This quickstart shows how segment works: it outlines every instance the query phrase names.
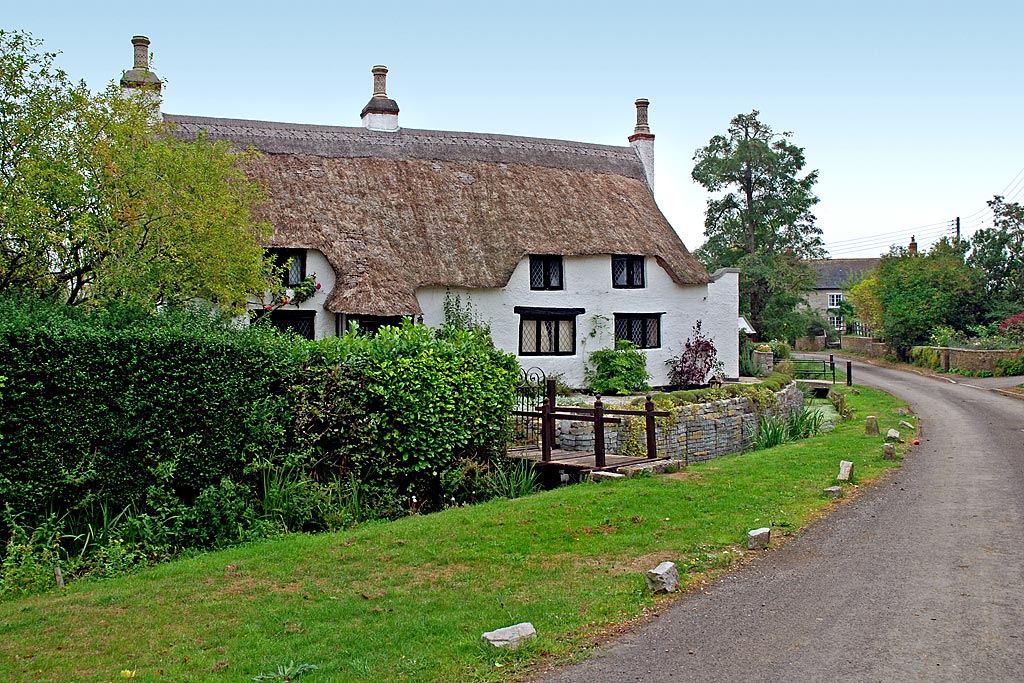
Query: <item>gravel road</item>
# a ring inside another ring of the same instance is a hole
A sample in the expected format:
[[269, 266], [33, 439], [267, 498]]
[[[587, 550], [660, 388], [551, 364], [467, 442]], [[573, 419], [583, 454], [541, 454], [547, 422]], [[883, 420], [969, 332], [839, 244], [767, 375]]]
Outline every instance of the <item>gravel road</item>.
[[685, 595], [655, 620], [607, 645], [587, 661], [539, 677], [543, 683], [654, 681], [774, 681], [792, 683], [815, 681], [1024, 682], [1024, 402], [985, 389], [854, 362], [855, 381], [878, 387], [905, 399], [922, 420], [923, 438], [899, 470], [781, 548], [715, 583], [706, 591]]

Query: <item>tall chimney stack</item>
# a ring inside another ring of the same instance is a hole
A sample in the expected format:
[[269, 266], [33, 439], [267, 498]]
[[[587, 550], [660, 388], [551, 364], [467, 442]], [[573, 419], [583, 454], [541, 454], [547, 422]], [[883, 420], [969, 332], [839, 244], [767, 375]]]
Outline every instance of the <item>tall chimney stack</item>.
[[399, 108], [396, 102], [387, 96], [386, 87], [386, 78], [388, 71], [387, 66], [377, 65], [372, 68], [373, 80], [373, 95], [368, 103], [363, 108], [360, 115], [364, 127], [369, 130], [387, 132], [395, 132], [399, 130], [398, 119]]
[[654, 185], [654, 142], [655, 136], [651, 133], [648, 121], [648, 114], [649, 100], [641, 98], [635, 101], [636, 111], [636, 123], [633, 135], [629, 136], [628, 140], [636, 152], [643, 166], [648, 186], [653, 193]]
[[912, 235], [911, 240], [908, 247], [908, 251], [911, 256], [916, 256], [918, 253], [918, 245], [916, 241], [916, 236]]
[[160, 121], [160, 103], [162, 87], [162, 83], [155, 73], [149, 69], [149, 52], [150, 40], [145, 36], [137, 35], [132, 38], [132, 42], [134, 51], [133, 68], [123, 73], [120, 83], [124, 96], [142, 97], [154, 107], [154, 120]]

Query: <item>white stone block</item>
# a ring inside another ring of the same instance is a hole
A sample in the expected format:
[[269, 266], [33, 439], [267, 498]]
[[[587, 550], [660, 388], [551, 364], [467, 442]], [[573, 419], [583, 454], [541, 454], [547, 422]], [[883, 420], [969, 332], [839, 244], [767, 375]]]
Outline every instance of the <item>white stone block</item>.
[[886, 436], [886, 440], [891, 441], [900, 441], [900, 432], [895, 429], [890, 428], [887, 432]]
[[655, 568], [648, 571], [646, 575], [647, 586], [653, 593], [669, 593], [677, 591], [679, 587], [679, 575], [676, 566], [673, 562], [666, 561], [661, 563]]
[[849, 461], [840, 461], [840, 469], [837, 478], [838, 481], [850, 481], [853, 474], [854, 463]]
[[594, 482], [609, 481], [614, 480], [625, 479], [626, 475], [615, 472], [605, 471], [593, 471], [589, 473], [589, 479]]
[[753, 550], [761, 549], [765, 548], [769, 545], [771, 532], [770, 528], [758, 528], [748, 532], [747, 548]]
[[532, 623], [524, 622], [515, 625], [502, 628], [482, 634], [482, 640], [498, 648], [514, 649], [520, 646], [525, 641], [536, 637], [537, 633]]

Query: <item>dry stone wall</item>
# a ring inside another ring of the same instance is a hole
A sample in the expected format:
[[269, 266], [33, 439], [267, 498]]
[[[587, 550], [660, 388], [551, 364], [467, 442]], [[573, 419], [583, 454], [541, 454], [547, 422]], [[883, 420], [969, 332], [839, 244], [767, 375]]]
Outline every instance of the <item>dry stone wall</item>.
[[[745, 450], [754, 444], [760, 419], [764, 416], [775, 416], [785, 419], [804, 406], [804, 394], [795, 382], [777, 393], [771, 404], [760, 407], [750, 398], [735, 398], [703, 404], [684, 405], [675, 409], [673, 417], [656, 419], [658, 455], [687, 463], [704, 461]], [[592, 423], [580, 421], [563, 420], [556, 422], [556, 441], [562, 450], [577, 451], [594, 451], [594, 432]], [[631, 446], [643, 455], [646, 441], [646, 434], [643, 428], [638, 429], [624, 422], [619, 425], [610, 424], [605, 426], [605, 448], [608, 453], [627, 454]], [[638, 426], [642, 427], [644, 421], [641, 417], [632, 419], [640, 421]]]

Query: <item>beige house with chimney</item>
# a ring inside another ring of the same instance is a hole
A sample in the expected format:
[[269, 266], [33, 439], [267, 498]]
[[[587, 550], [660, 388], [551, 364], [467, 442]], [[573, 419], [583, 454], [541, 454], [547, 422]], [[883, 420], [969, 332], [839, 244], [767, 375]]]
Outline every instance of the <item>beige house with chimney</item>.
[[[653, 135], [648, 127], [648, 100], [636, 100], [636, 123], [627, 145], [617, 146], [501, 135], [401, 128], [397, 103], [386, 94], [386, 67], [373, 67], [373, 95], [360, 114], [362, 127], [341, 127], [161, 114], [186, 139], [205, 131], [209, 138], [260, 151], [247, 173], [266, 187], [270, 198], [263, 215], [274, 227], [266, 247], [291, 260], [293, 282], [314, 273], [322, 287], [309, 301], [273, 312], [275, 322], [314, 339], [342, 334], [355, 324], [364, 331], [407, 318], [435, 327], [443, 324], [445, 296], [457, 295], [489, 323], [495, 344], [517, 355], [522, 366], [562, 374], [569, 385], [582, 386], [587, 355], [627, 338], [644, 350], [654, 385], [667, 384], [666, 359], [679, 353], [697, 320], [716, 346], [727, 377], [738, 377], [738, 271], [728, 268], [710, 275], [692, 256], [656, 204], [653, 193]], [[148, 39], [136, 36], [136, 66], [121, 79], [124, 89], [153, 88], [154, 78], [148, 68]]]

